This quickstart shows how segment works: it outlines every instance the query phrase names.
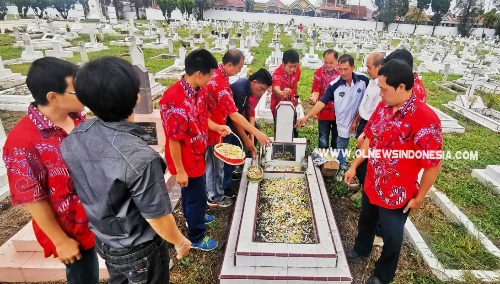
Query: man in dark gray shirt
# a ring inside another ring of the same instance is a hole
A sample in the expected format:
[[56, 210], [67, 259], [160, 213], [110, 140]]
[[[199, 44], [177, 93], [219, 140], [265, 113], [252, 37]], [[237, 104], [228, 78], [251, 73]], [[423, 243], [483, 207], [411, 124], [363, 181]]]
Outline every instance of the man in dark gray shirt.
[[133, 109], [140, 99], [139, 95], [140, 79], [130, 63], [122, 59], [114, 57], [104, 57], [87, 63], [79, 72], [75, 84], [76, 97], [98, 117], [80, 124], [64, 141], [61, 146], [62, 155], [68, 167], [77, 191], [89, 220], [90, 227], [96, 237], [96, 251], [105, 260], [110, 276], [110, 283], [169, 283], [169, 256], [165, 240], [174, 244], [178, 260], [188, 254], [191, 244], [178, 229], [173, 215], [164, 177], [166, 166], [164, 160], [145, 142], [150, 138], [144, 130], [133, 123]]

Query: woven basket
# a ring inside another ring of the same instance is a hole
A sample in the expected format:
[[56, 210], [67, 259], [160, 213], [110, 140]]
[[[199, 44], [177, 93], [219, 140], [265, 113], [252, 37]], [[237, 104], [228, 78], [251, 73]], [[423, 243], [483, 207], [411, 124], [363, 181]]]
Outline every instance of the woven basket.
[[[261, 181], [263, 177], [263, 171], [261, 167], [257, 165], [251, 165], [247, 170], [247, 177], [250, 182], [254, 182], [257, 183]], [[251, 169], [252, 168], [258, 168], [261, 174], [261, 176], [256, 178], [257, 177], [250, 177], [249, 173]]]
[[[239, 137], [233, 133], [230, 134], [233, 134], [237, 138], [240, 143], [241, 147], [241, 158], [230, 158], [225, 156], [220, 152], [219, 148], [225, 145], [228, 145], [228, 143], [222, 143], [222, 136], [220, 139], [220, 143], [216, 144], [214, 147], [214, 152], [215, 156], [224, 162], [228, 164], [236, 166], [239, 165], [243, 164], [245, 160], [245, 153], [243, 149], [243, 145]], [[229, 144], [230, 145], [234, 146], [235, 145]]]

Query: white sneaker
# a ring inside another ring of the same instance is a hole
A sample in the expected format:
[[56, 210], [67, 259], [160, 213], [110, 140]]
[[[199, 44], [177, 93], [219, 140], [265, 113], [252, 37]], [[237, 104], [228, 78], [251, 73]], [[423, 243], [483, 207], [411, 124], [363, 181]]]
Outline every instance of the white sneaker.
[[169, 266], [169, 270], [173, 267], [173, 263], [172, 259], [170, 259]]
[[382, 238], [378, 236], [375, 236], [373, 244], [375, 246], [379, 246], [383, 247], [384, 243]]

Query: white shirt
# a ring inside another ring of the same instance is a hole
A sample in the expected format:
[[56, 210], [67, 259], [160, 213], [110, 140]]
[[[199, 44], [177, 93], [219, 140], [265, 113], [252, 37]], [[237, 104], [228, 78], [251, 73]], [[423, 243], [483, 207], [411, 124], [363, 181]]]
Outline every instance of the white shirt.
[[380, 102], [381, 100], [380, 93], [380, 89], [378, 86], [378, 78], [370, 80], [363, 97], [359, 107], [359, 114], [361, 118], [365, 120], [369, 120], [371, 116]]

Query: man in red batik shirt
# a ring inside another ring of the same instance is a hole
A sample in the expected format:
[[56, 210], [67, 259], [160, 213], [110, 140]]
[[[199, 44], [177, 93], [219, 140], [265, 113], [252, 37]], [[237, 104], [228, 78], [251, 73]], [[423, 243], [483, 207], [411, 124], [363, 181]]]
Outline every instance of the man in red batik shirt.
[[[280, 101], [291, 101], [295, 107], [297, 106], [299, 97], [297, 89], [298, 82], [300, 79], [301, 73], [299, 63], [299, 55], [295, 50], [291, 49], [283, 52], [283, 63], [273, 72], [272, 77], [273, 84], [272, 89], [271, 102], [270, 106], [273, 117], [275, 123], [274, 127], [276, 128], [276, 108]], [[294, 137], [297, 138], [298, 134], [296, 128], [294, 128]], [[296, 117], [295, 115], [293, 123], [295, 125], [296, 121]]]
[[213, 215], [204, 215], [207, 207], [205, 172], [205, 153], [207, 148], [208, 130], [215, 131], [224, 136], [230, 133], [230, 128], [225, 125], [218, 125], [209, 119], [210, 115], [206, 106], [206, 87], [214, 71], [217, 67], [217, 61], [209, 51], [202, 49], [191, 52], [185, 59], [185, 69], [186, 73], [182, 78], [167, 89], [160, 101], [160, 112], [166, 137], [165, 156], [170, 174], [176, 175], [176, 181], [181, 187], [181, 195], [183, 212], [187, 222], [188, 230], [188, 238], [192, 243], [191, 248], [206, 251], [214, 250], [219, 243], [206, 235], [206, 225], [216, 220]]
[[45, 258], [53, 255], [66, 265], [66, 274], [68, 283], [98, 283], [99, 277], [97, 254], [94, 247], [94, 235], [89, 228], [89, 223], [83, 207], [76, 193], [74, 185], [60, 151], [60, 144], [76, 126], [86, 118], [81, 113], [85, 107], [77, 100], [74, 92], [73, 81], [78, 69], [76, 65], [57, 58], [47, 57], [33, 61], [27, 76], [26, 83], [35, 101], [28, 108], [28, 112], [10, 132], [3, 148], [3, 159], [5, 163], [13, 205], [25, 204], [33, 219], [33, 228], [37, 240], [44, 250]]
[[[229, 77], [235, 75], [240, 72], [244, 62], [244, 55], [239, 49], [232, 49], [224, 54], [222, 61], [218, 66], [207, 85], [206, 101], [211, 120], [217, 124], [226, 125], [228, 115], [232, 122], [240, 126], [245, 130], [253, 134], [261, 144], [266, 145], [270, 143], [270, 139], [247, 121], [247, 119], [238, 113], [238, 109], [235, 105], [232, 91], [229, 84]], [[222, 142], [221, 136], [217, 132], [208, 130], [208, 144], [205, 156], [206, 168], [206, 177], [208, 198], [207, 202], [209, 206], [229, 207], [232, 203], [231, 199], [234, 195], [226, 196], [223, 185], [224, 175], [224, 162], [215, 156], [214, 147], [217, 144]], [[248, 148], [253, 146], [253, 144], [243, 145]], [[231, 193], [227, 191], [228, 195]]]
[[[332, 49], [327, 49], [323, 54], [324, 65], [315, 72], [312, 87], [312, 93], [309, 102], [311, 105], [315, 105], [328, 88], [329, 84], [336, 78], [339, 76], [338, 65], [338, 52]], [[330, 135], [331, 134], [331, 148], [336, 149], [337, 134], [338, 135], [333, 102], [331, 101], [317, 114], [318, 122], [318, 130], [319, 134], [318, 139], [318, 148], [329, 148], [328, 143]]]
[[[363, 190], [361, 212], [358, 223], [358, 232], [353, 249], [346, 251], [346, 256], [350, 261], [371, 254], [378, 219], [381, 226], [384, 244], [382, 253], [376, 264], [373, 276], [365, 283], [372, 284], [389, 284], [395, 276], [403, 239], [404, 226], [409, 213], [419, 209], [436, 178], [441, 168], [441, 155], [443, 144], [440, 119], [427, 104], [417, 99], [412, 90], [414, 82], [412, 69], [405, 61], [395, 59], [388, 62], [378, 71], [378, 83], [382, 100], [368, 121], [361, 139], [364, 139], [361, 149], [368, 157], [368, 167]], [[350, 184], [356, 174], [356, 169], [365, 158], [357, 157], [345, 175], [345, 183]], [[414, 154], [414, 158], [394, 156], [402, 151]], [[424, 168], [420, 183], [418, 181], [418, 174]]]

